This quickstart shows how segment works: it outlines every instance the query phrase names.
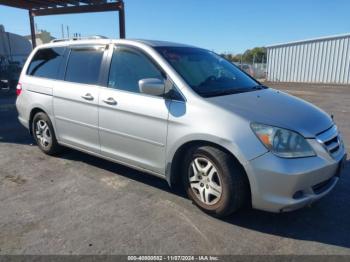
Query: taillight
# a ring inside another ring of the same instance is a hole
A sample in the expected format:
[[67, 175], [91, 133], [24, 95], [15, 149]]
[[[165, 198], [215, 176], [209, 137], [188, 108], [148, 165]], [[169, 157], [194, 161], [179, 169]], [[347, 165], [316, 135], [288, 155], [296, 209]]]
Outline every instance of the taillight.
[[18, 97], [21, 93], [22, 89], [22, 84], [20, 83], [18, 83], [16, 89], [16, 94]]

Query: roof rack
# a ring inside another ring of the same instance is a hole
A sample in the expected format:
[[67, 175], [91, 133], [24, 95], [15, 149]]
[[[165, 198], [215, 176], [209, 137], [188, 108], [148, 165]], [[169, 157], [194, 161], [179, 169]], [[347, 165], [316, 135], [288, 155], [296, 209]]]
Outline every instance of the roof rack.
[[67, 41], [71, 41], [84, 40], [89, 40], [104, 39], [108, 39], [108, 37], [99, 35], [95, 35], [93, 36], [83, 37], [79, 37], [67, 38], [55, 39], [51, 40], [51, 43]]

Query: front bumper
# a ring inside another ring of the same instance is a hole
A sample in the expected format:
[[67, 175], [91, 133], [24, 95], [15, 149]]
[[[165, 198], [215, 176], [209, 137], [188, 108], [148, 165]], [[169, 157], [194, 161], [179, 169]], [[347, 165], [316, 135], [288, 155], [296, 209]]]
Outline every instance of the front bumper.
[[346, 154], [343, 146], [336, 159], [323, 152], [314, 157], [290, 159], [280, 158], [269, 152], [248, 162], [245, 167], [250, 181], [252, 197], [252, 204], [253, 208], [274, 212], [282, 212], [291, 211], [309, 205], [327, 194], [334, 188], [338, 181], [346, 159]]

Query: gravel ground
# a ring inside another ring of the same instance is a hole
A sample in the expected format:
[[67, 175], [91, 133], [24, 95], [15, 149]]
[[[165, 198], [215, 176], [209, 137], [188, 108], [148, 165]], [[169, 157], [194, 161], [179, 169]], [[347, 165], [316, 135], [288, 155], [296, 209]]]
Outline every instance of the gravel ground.
[[[290, 213], [276, 214], [253, 210], [244, 210], [224, 220], [215, 219], [201, 212], [179, 192], [175, 192], [169, 189], [166, 182], [158, 178], [72, 150], [57, 157], [46, 156], [36, 147], [28, 133], [17, 121], [13, 97], [0, 97], [0, 254], [204, 254], [350, 254], [350, 194], [349, 161], [341, 180], [334, 191], [311, 207]], [[348, 152], [350, 144], [350, 88], [316, 88], [312, 86], [288, 85], [279, 84], [279, 88], [316, 104], [334, 116], [344, 136]], [[274, 88], [276, 84], [268, 84]]]

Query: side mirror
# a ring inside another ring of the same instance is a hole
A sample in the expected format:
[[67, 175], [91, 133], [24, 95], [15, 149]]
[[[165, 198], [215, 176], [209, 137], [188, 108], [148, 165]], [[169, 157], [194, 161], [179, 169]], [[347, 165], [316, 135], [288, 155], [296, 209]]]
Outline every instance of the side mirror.
[[157, 96], [164, 95], [165, 85], [164, 81], [156, 78], [149, 78], [147, 79], [140, 79], [138, 83], [140, 92], [146, 94]]

